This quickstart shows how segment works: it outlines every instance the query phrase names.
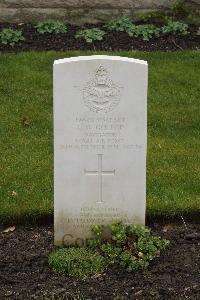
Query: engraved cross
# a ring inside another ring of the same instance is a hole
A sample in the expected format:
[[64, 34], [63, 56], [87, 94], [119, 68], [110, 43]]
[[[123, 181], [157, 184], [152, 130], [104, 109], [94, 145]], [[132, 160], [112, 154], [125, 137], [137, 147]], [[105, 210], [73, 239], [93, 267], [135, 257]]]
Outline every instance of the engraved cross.
[[102, 176], [105, 175], [110, 175], [114, 176], [115, 174], [115, 170], [110, 170], [112, 171], [107, 170], [103, 170], [102, 164], [102, 160], [103, 154], [97, 154], [98, 158], [98, 170], [96, 171], [92, 171], [84, 170], [85, 175], [94, 175], [98, 176], [98, 184], [99, 200], [98, 199], [97, 203], [103, 203], [103, 199], [102, 195], [103, 189]]

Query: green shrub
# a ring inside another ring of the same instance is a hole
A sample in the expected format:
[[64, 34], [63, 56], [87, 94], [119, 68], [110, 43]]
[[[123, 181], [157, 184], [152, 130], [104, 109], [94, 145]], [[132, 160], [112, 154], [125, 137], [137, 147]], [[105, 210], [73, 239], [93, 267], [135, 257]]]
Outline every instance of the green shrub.
[[72, 276], [86, 277], [94, 274], [103, 270], [104, 264], [104, 258], [100, 255], [91, 251], [91, 250], [83, 248], [75, 248], [71, 247], [73, 248], [63, 248], [58, 250], [54, 252], [49, 255], [49, 264], [53, 269], [55, 271], [58, 273], [66, 274]]
[[54, 20], [48, 20], [46, 21], [40, 22], [39, 21], [35, 27], [40, 34], [49, 33], [54, 33], [56, 34], [61, 33], [65, 33], [67, 31], [67, 27], [66, 26], [63, 22]]
[[197, 31], [197, 35], [199, 35], [200, 37], [200, 26]]
[[185, 35], [189, 33], [188, 30], [188, 25], [185, 23], [184, 23], [177, 21], [172, 21], [172, 19], [169, 19], [167, 23], [168, 24], [162, 27], [162, 32], [165, 33], [174, 33], [172, 34], [178, 33], [182, 35]]
[[76, 34], [75, 38], [79, 38], [83, 39], [88, 43], [93, 43], [95, 41], [99, 41], [103, 40], [103, 36], [107, 33], [97, 28], [93, 28], [91, 29], [85, 29], [79, 30]]
[[118, 31], [122, 32], [125, 31], [125, 32], [131, 28], [132, 28], [133, 24], [131, 20], [127, 17], [124, 16], [113, 20], [104, 26], [109, 30], [112, 31]]
[[133, 36], [137, 38], [137, 37], [141, 38], [145, 41], [149, 41], [151, 39], [155, 37], [159, 37], [160, 33], [160, 29], [157, 27], [151, 24], [143, 24], [145, 25], [140, 25], [134, 26], [127, 31], [127, 32], [131, 37]]
[[144, 226], [140, 225], [135, 225], [127, 226], [121, 222], [116, 221], [112, 223], [109, 227], [110, 231], [110, 238], [104, 241], [102, 234], [100, 239], [99, 234], [96, 235], [96, 231], [98, 232], [101, 227], [101, 234], [103, 229], [102, 225], [95, 225], [95, 230], [92, 226], [92, 230], [95, 234], [96, 239], [88, 240], [87, 247], [91, 248], [101, 254], [105, 259], [107, 265], [118, 264], [126, 269], [131, 272], [141, 269], [144, 269], [148, 267], [150, 261], [159, 256], [161, 251], [165, 249], [169, 244], [169, 240], [162, 239], [158, 236], [151, 235], [150, 230]]
[[22, 31], [10, 29], [11, 28], [4, 28], [0, 33], [0, 42], [3, 44], [13, 46], [17, 43], [18, 43], [25, 40], [25, 39], [22, 34]]

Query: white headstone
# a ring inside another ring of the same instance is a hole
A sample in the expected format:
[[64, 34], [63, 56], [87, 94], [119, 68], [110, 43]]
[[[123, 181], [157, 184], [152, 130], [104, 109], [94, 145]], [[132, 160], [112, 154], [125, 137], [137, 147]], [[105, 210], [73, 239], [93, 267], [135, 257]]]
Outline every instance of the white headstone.
[[108, 224], [115, 220], [121, 220], [128, 224], [144, 224], [145, 220], [146, 194], [146, 155], [147, 133], [147, 62], [140, 60], [122, 57], [98, 55], [94, 56], [75, 57], [58, 60], [54, 62], [54, 152], [55, 156], [54, 165], [54, 180], [55, 196], [54, 201], [55, 245], [77, 243], [90, 236], [90, 229], [93, 224]]

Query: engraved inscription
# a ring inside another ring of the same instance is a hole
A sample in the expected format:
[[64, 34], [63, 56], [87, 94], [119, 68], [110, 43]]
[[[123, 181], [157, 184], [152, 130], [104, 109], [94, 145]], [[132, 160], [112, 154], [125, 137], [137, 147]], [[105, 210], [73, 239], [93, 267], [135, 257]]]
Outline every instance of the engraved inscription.
[[72, 136], [70, 142], [65, 144], [64, 143], [60, 145], [60, 148], [64, 150], [72, 150], [70, 151], [78, 150], [83, 151], [94, 150], [100, 153], [104, 151], [111, 150], [115, 151], [126, 150], [126, 151], [133, 150], [139, 150], [143, 147], [139, 144], [135, 143], [131, 140], [129, 136], [123, 135], [127, 127], [127, 121], [125, 117], [121, 115], [114, 116], [112, 117], [96, 115], [92, 117], [74, 116], [73, 121], [73, 125], [76, 130], [76, 135]]
[[102, 66], [100, 66], [97, 70], [95, 74], [94, 79], [89, 82], [84, 88], [83, 91], [83, 96], [84, 102], [88, 108], [92, 111], [96, 113], [102, 112], [106, 113], [112, 110], [116, 107], [120, 100], [121, 94], [121, 88], [119, 87], [115, 84], [113, 82], [109, 77], [108, 71]]
[[103, 154], [98, 154], [98, 170], [96, 171], [90, 171], [84, 170], [85, 175], [97, 175], [98, 177], [98, 186], [99, 194], [99, 198], [97, 202], [98, 203], [103, 203], [102, 190], [103, 190], [102, 181], [102, 176], [105, 175], [113, 175], [111, 176], [115, 175], [115, 170], [110, 171], [106, 170], [108, 171], [103, 171], [102, 164], [102, 160]]
[[98, 224], [108, 224], [115, 220], [121, 220], [125, 223], [129, 224], [131, 222], [128, 217], [128, 213], [127, 211], [117, 207], [107, 207], [106, 204], [102, 206], [91, 206], [81, 207], [80, 214], [80, 216], [75, 218], [76, 217], [70, 217], [66, 219], [65, 220], [69, 228], [73, 227], [74, 228], [86, 228], [90, 229], [91, 225]]

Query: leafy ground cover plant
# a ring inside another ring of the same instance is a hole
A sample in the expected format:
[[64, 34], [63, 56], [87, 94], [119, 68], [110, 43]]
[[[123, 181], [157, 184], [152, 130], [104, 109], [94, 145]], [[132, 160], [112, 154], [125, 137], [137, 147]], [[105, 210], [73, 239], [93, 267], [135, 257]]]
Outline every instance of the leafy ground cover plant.
[[0, 33], [0, 42], [3, 44], [13, 46], [17, 43], [18, 43], [25, 40], [25, 39], [22, 34], [22, 31], [10, 29], [11, 28], [4, 28]]
[[71, 247], [73, 248], [62, 248], [50, 254], [49, 259], [49, 264], [57, 273], [66, 274], [70, 276], [74, 276], [85, 277], [90, 276], [94, 274], [103, 270], [104, 264], [104, 258], [100, 255], [88, 249], [82, 248], [77, 248]]
[[200, 37], [200, 26], [197, 31], [197, 35], [199, 35]]
[[73, 247], [69, 248], [62, 248], [50, 254], [49, 259], [49, 264], [56, 272], [73, 276], [86, 277], [102, 271], [106, 267], [116, 264], [126, 269], [130, 272], [133, 272], [137, 270], [142, 270], [148, 267], [150, 262], [157, 257], [159, 257], [161, 251], [165, 249], [169, 245], [169, 241], [165, 239], [162, 239], [158, 236], [151, 235], [150, 230], [144, 226], [140, 225], [134, 225], [128, 226], [116, 220], [109, 225], [110, 235], [106, 240], [104, 237], [104, 225], [96, 225], [91, 228], [95, 238], [86, 240], [86, 248], [77, 248]]
[[124, 16], [113, 20], [104, 26], [109, 30], [112, 31], [118, 31], [123, 32], [128, 30], [133, 27], [133, 24], [131, 20], [127, 17]]
[[152, 24], [143, 24], [145, 25], [141, 25], [133, 26], [127, 31], [128, 35], [132, 37], [133, 36], [137, 38], [141, 38], [145, 41], [148, 41], [153, 38], [158, 37], [159, 37], [160, 33], [160, 28], [157, 27]]
[[131, 272], [141, 269], [145, 269], [149, 266], [149, 262], [159, 256], [161, 251], [165, 249], [169, 244], [169, 240], [162, 239], [158, 236], [151, 235], [150, 230], [144, 226], [140, 225], [135, 225], [127, 226], [121, 222], [116, 221], [110, 224], [109, 228], [110, 230], [110, 238], [106, 240], [103, 237], [104, 226], [98, 225], [92, 227], [92, 230], [95, 235], [95, 239], [88, 240], [87, 244], [89, 248], [94, 250], [101, 254], [105, 259], [107, 265], [119, 264], [121, 266]]
[[38, 33], [42, 34], [47, 33], [54, 33], [56, 34], [61, 33], [65, 33], [67, 31], [67, 27], [66, 26], [62, 21], [52, 20], [48, 20], [46, 21], [38, 22], [36, 26], [34, 27], [36, 28]]
[[84, 29], [80, 30], [76, 33], [75, 38], [79, 38], [83, 39], [88, 43], [93, 43], [95, 41], [99, 41], [103, 40], [103, 38], [106, 33], [107, 32], [103, 32], [105, 31], [98, 29], [100, 28], [92, 28], [90, 29]]
[[178, 33], [182, 35], [185, 35], [189, 33], [188, 30], [188, 24], [177, 21], [173, 21], [172, 19], [169, 19], [167, 23], [168, 24], [162, 27], [162, 32], [165, 33], [171, 33], [173, 34]]

